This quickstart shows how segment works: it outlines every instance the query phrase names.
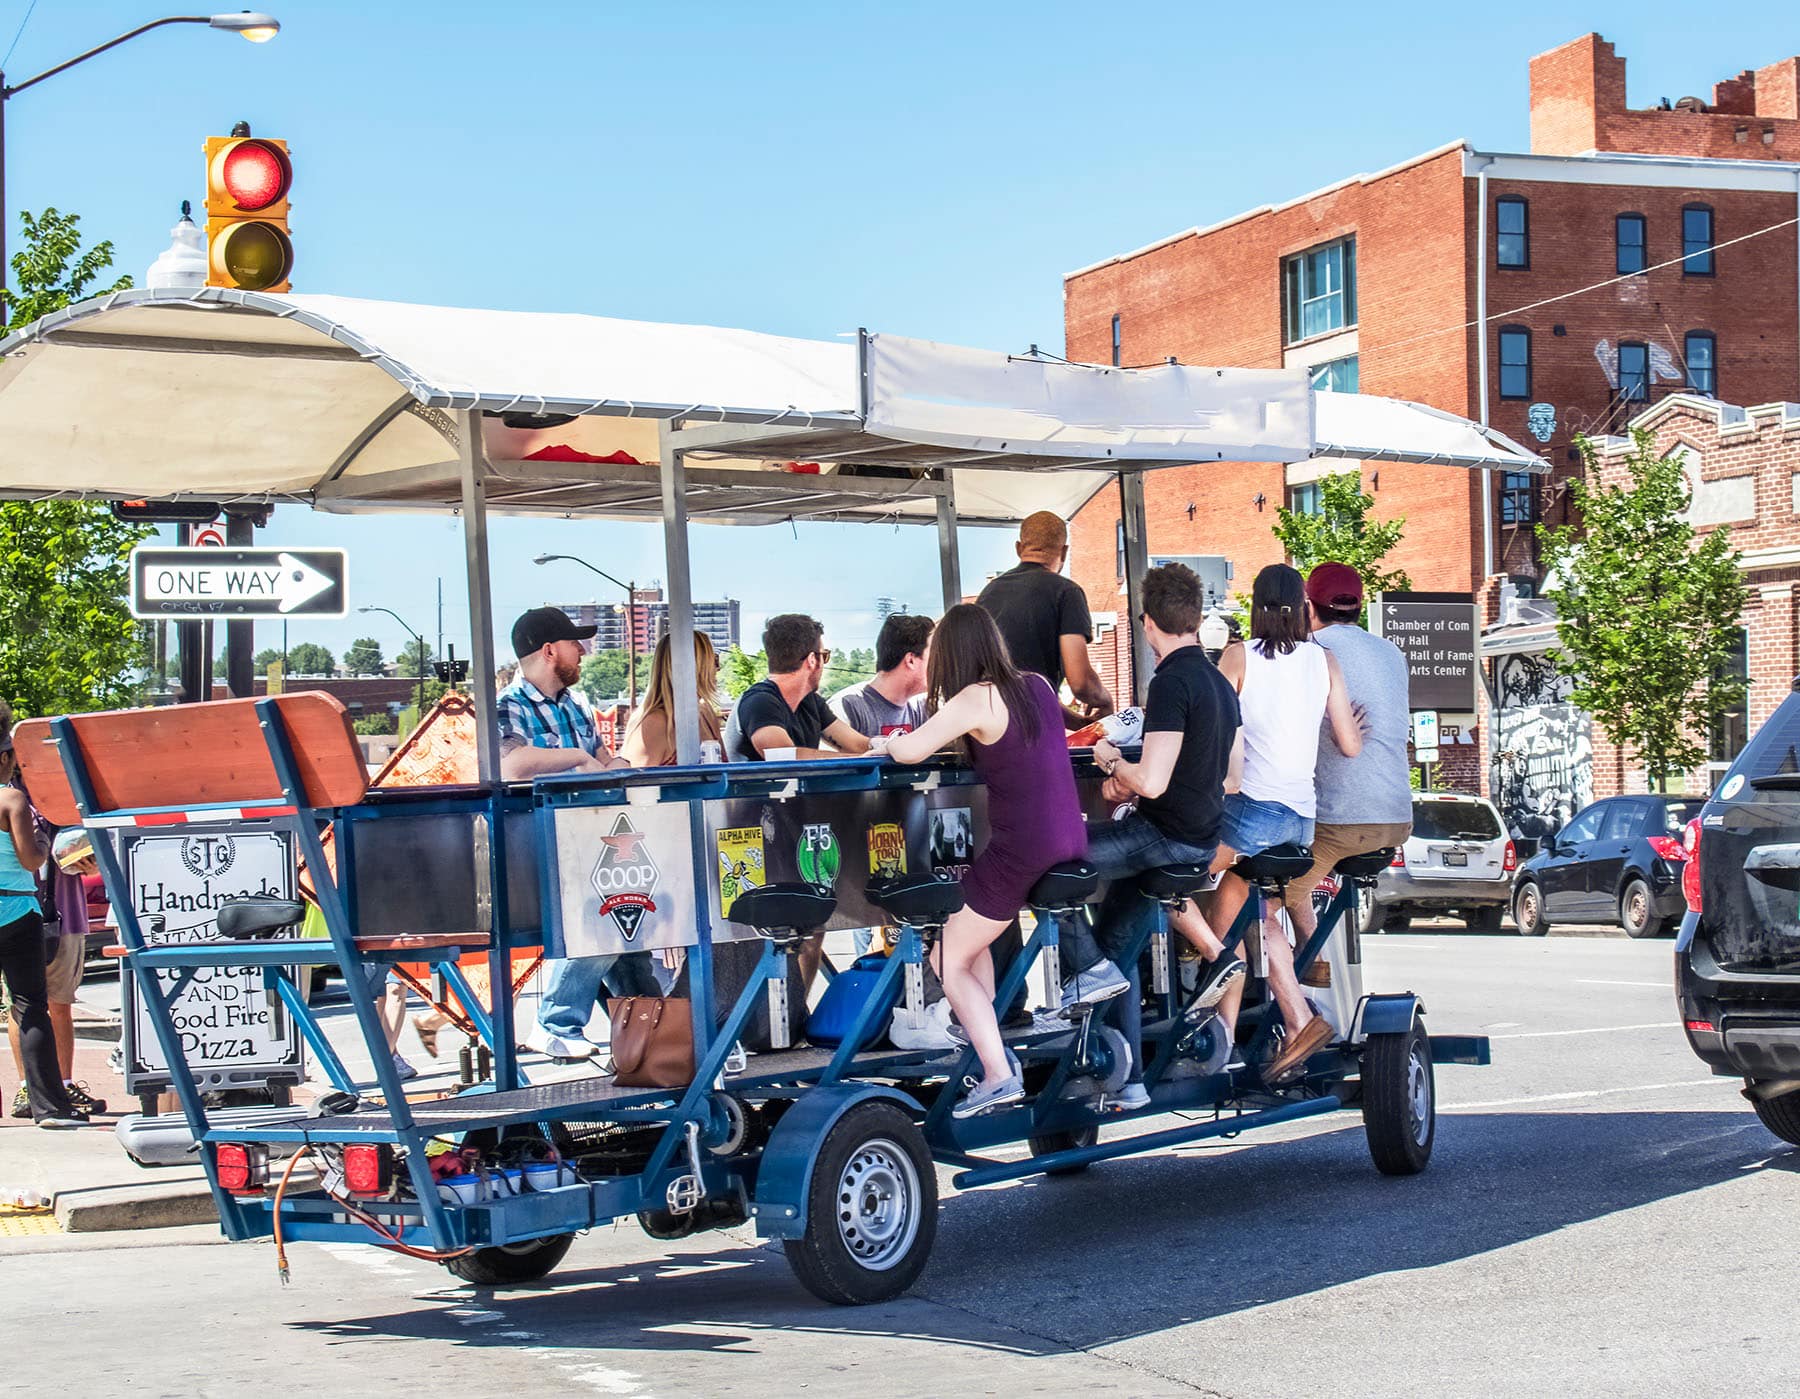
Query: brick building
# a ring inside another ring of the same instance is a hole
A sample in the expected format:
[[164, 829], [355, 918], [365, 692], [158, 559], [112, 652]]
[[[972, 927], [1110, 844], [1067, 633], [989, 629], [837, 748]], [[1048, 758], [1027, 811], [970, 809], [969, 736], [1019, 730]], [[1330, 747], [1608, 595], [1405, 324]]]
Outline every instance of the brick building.
[[[1392, 558], [1422, 591], [1479, 592], [1490, 575], [1529, 596], [1539, 576], [1533, 524], [1566, 520], [1576, 433], [1607, 434], [1670, 393], [1697, 392], [1743, 403], [1800, 398], [1800, 61], [1793, 57], [1718, 84], [1710, 97], [1633, 110], [1626, 105], [1624, 60], [1592, 33], [1530, 61], [1532, 151], [1498, 154], [1455, 141], [1390, 168], [1158, 241], [1065, 278], [1066, 355], [1075, 360], [1132, 365], [1163, 361], [1310, 369], [1316, 386], [1408, 398], [1489, 423], [1549, 457], [1554, 476], [1493, 479], [1454, 468], [1367, 463], [1360, 474], [1380, 517], [1405, 517], [1406, 537]], [[1149, 550], [1155, 555], [1221, 555], [1233, 564], [1238, 590], [1280, 551], [1271, 531], [1277, 504], [1306, 510], [1317, 501], [1315, 465], [1215, 465], [1159, 471], [1147, 479]], [[1129, 651], [1122, 627], [1105, 627], [1124, 613], [1117, 497], [1103, 492], [1075, 518], [1070, 565], [1102, 623], [1096, 662], [1115, 686]], [[1445, 716], [1445, 724], [1471, 726], [1474, 716]]]

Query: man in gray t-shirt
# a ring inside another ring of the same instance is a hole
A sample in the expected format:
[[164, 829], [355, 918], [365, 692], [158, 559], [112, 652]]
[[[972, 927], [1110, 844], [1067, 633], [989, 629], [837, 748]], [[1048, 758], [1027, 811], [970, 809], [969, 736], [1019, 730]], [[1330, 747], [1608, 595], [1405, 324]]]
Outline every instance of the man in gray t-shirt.
[[1299, 938], [1309, 937], [1317, 926], [1311, 898], [1315, 886], [1346, 856], [1402, 845], [1411, 831], [1412, 803], [1407, 742], [1410, 725], [1408, 667], [1404, 656], [1392, 643], [1371, 635], [1360, 626], [1363, 597], [1362, 579], [1355, 569], [1339, 562], [1317, 564], [1307, 578], [1306, 591], [1311, 613], [1311, 638], [1334, 655], [1363, 733], [1360, 755], [1348, 758], [1335, 746], [1328, 722], [1320, 738], [1315, 773], [1317, 807], [1311, 872], [1287, 885], [1286, 906]]
[[931, 618], [893, 613], [886, 618], [876, 641], [876, 676], [836, 693], [829, 702], [831, 709], [852, 728], [870, 738], [909, 731], [923, 723], [927, 656], [933, 624]]

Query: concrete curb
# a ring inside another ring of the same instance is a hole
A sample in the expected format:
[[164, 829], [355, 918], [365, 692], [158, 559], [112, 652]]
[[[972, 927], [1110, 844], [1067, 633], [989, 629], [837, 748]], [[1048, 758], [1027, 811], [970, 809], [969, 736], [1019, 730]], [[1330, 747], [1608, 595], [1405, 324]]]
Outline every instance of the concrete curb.
[[218, 1222], [218, 1214], [205, 1179], [57, 1192], [53, 1197], [53, 1210], [59, 1223], [67, 1234], [162, 1228]]

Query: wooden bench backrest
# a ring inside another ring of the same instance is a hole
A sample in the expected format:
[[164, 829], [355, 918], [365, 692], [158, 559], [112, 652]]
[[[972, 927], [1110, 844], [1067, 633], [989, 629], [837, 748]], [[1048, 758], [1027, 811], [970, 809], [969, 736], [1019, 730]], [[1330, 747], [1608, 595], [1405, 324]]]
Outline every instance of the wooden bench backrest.
[[[252, 698], [74, 715], [73, 723], [101, 808], [106, 811], [219, 804], [266, 805], [286, 802]], [[321, 692], [298, 692], [275, 697], [294, 752], [309, 807], [341, 807], [360, 802], [369, 784], [362, 754], [343, 703]], [[57, 826], [79, 825], [81, 819], [47, 718], [21, 721], [14, 731], [15, 751], [34, 805]]]

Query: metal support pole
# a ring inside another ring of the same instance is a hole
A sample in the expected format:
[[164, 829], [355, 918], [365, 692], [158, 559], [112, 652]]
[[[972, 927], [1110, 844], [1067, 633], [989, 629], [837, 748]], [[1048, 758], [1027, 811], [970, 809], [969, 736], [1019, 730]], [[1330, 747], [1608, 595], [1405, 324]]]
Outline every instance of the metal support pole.
[[635, 579], [628, 581], [625, 618], [627, 632], [629, 708], [635, 712], [638, 698], [636, 668], [638, 654], [635, 623], [636, 612]]
[[11, 269], [6, 260], [7, 224], [8, 213], [5, 196], [5, 121], [7, 100], [10, 95], [6, 85], [4, 72], [0, 72], [0, 289], [7, 294], [0, 298], [0, 329], [4, 329], [11, 322]]
[[[1491, 157], [1478, 174], [1478, 196], [1476, 281], [1479, 397], [1479, 422], [1484, 429], [1489, 426], [1488, 337], [1487, 307], [1488, 223], [1488, 177], [1487, 164], [1491, 164]], [[1491, 468], [1483, 467], [1479, 474], [1482, 502], [1483, 576], [1475, 583], [1477, 592], [1496, 567], [1493, 510], [1493, 480]]]
[[[254, 695], [253, 651], [254, 647], [254, 622], [249, 620], [230, 620], [226, 626], [226, 680], [229, 693], [237, 699]], [[255, 523], [252, 519], [236, 514], [226, 514], [226, 538], [228, 547], [247, 548], [254, 546]]]
[[[693, 644], [693, 616], [684, 453], [670, 441], [674, 424], [665, 420], [658, 429], [666, 570], [668, 587], [668, 620], [674, 688], [677, 764], [690, 765], [700, 762], [700, 743], [697, 672]], [[628, 611], [628, 627], [633, 619]]]
[[957, 512], [950, 484], [946, 481], [946, 492], [937, 498], [936, 511], [943, 603], [946, 609], [961, 602], [963, 594], [957, 531]]
[[1130, 693], [1138, 704], [1144, 704], [1154, 663], [1142, 626], [1142, 584], [1148, 568], [1146, 507], [1143, 475], [1139, 472], [1120, 472], [1119, 481], [1122, 518], [1124, 523], [1126, 589], [1132, 647], [1132, 679]]
[[466, 570], [471, 626], [471, 667], [477, 726], [478, 778], [485, 784], [499, 779], [498, 737], [493, 679], [496, 670], [493, 646], [492, 596], [489, 572], [485, 494], [486, 463], [482, 440], [482, 416], [477, 410], [458, 411], [458, 444]]

